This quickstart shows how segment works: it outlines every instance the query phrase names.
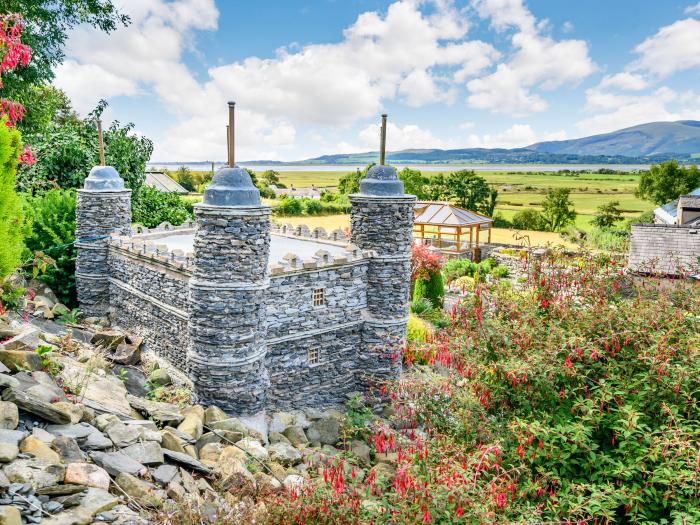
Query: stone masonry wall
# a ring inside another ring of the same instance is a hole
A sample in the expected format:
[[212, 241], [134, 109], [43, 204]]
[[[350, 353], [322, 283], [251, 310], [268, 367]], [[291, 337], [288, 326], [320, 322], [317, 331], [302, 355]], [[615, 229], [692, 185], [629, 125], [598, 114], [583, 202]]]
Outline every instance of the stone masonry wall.
[[114, 191], [98, 191], [78, 190], [77, 195], [76, 224], [76, 246], [77, 250], [76, 271], [76, 278], [78, 298], [81, 310], [88, 316], [105, 314], [109, 307], [109, 286], [108, 237], [113, 233], [129, 234], [131, 227], [131, 219], [130, 190]]
[[266, 333], [265, 296], [269, 284], [268, 267], [270, 236], [270, 207], [226, 207], [201, 204], [194, 207], [198, 222], [194, 242], [193, 275], [189, 282], [190, 314], [189, 332], [191, 343], [187, 357], [187, 369], [201, 403], [215, 404], [227, 411], [239, 415], [254, 415], [265, 410], [269, 377], [265, 367]]
[[182, 372], [186, 371], [186, 350], [189, 344], [187, 306], [189, 273], [172, 265], [112, 246], [110, 250], [110, 299], [111, 311], [118, 325], [144, 338], [145, 348], [166, 360]]
[[[352, 264], [313, 271], [303, 271], [272, 277], [267, 298], [268, 340], [295, 334], [302, 334], [317, 330], [344, 324], [348, 322], [360, 322], [362, 310], [366, 307], [366, 284], [367, 262], [362, 261]], [[313, 292], [316, 288], [323, 290], [323, 306], [313, 306]]]
[[[336, 329], [307, 337], [278, 342], [271, 340], [268, 344], [267, 365], [270, 375], [271, 385], [268, 395], [268, 409], [289, 409], [307, 406], [326, 407], [344, 404], [347, 399], [346, 394], [357, 390], [355, 378], [357, 349], [361, 347], [361, 323], [350, 323], [344, 328]], [[318, 363], [309, 363], [310, 352], [317, 352]]]
[[360, 249], [370, 251], [367, 279], [367, 308], [362, 336], [363, 343], [358, 356], [358, 386], [361, 390], [374, 382], [398, 377], [401, 369], [401, 351], [405, 343], [406, 332], [409, 310], [412, 235], [415, 196], [378, 197], [362, 195], [354, 195], [350, 197], [352, 205], [351, 226], [351, 239]]
[[675, 275], [689, 271], [700, 274], [700, 264], [698, 260], [700, 256], [700, 228], [694, 228], [682, 226], [655, 224], [633, 224], [632, 228], [629, 261], [629, 268], [635, 271]]

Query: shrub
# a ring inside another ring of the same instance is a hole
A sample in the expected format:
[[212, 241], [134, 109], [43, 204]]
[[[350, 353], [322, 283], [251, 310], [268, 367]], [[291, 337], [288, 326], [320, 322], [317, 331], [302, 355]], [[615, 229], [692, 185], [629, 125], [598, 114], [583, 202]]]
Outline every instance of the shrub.
[[430, 274], [436, 272], [440, 272], [445, 261], [439, 251], [430, 248], [429, 246], [417, 244], [413, 244], [412, 249], [412, 273], [411, 275], [412, 281], [418, 278], [429, 279]]
[[287, 216], [298, 216], [302, 214], [303, 210], [303, 206], [299, 199], [284, 197], [279, 202], [273, 209], [274, 215]]
[[460, 277], [469, 275], [469, 276], [473, 275], [476, 270], [476, 264], [468, 259], [452, 259], [446, 263], [443, 269], [443, 273], [445, 282], [449, 283]]
[[302, 199], [303, 213], [307, 215], [322, 215], [325, 211], [324, 205], [319, 200], [311, 199]]
[[414, 302], [421, 300], [423, 298], [429, 299], [434, 308], [442, 309], [444, 297], [444, 284], [441, 272], [436, 271], [429, 274], [428, 279], [420, 278], [420, 277], [415, 280], [413, 299]]
[[23, 223], [22, 202], [15, 190], [16, 182], [16, 171], [21, 150], [20, 134], [17, 130], [6, 125], [6, 119], [1, 119], [0, 124], [0, 278], [4, 277], [15, 271], [21, 262], [22, 248], [22, 235]]
[[415, 314], [420, 315], [425, 313], [433, 308], [432, 302], [428, 299], [424, 297], [416, 299], [411, 303], [410, 307], [410, 311]]
[[513, 228], [523, 230], [544, 231], [546, 227], [544, 219], [541, 213], [536, 210], [530, 209], [517, 212], [513, 217], [512, 222]]
[[39, 278], [51, 288], [62, 303], [72, 308], [77, 306], [77, 301], [75, 287], [75, 273], [76, 247], [71, 243], [75, 240], [76, 202], [76, 193], [72, 190], [65, 190], [55, 189], [34, 197], [26, 196], [25, 203], [25, 209], [28, 220], [28, 225], [25, 235], [25, 244], [28, 251], [45, 253], [53, 262]]
[[407, 340], [414, 343], [422, 343], [426, 341], [431, 331], [428, 325], [422, 319], [411, 313], [408, 323]]
[[603, 250], [621, 253], [628, 251], [629, 245], [630, 235], [628, 231], [609, 230], [605, 230], [598, 228], [594, 228], [586, 234], [586, 240], [592, 247]]
[[141, 224], [149, 228], [154, 228], [164, 222], [168, 222], [174, 225], [179, 225], [188, 220], [194, 218], [193, 207], [192, 203], [183, 200], [178, 194], [172, 193], [162, 192], [154, 188], [146, 186], [142, 186], [138, 190], [134, 192], [132, 199], [132, 218], [133, 222]]
[[509, 270], [507, 266], [500, 264], [499, 265], [495, 267], [491, 270], [491, 274], [496, 278], [501, 279], [507, 278], [509, 274]]
[[[659, 288], [657, 279], [621, 274], [619, 262], [588, 259], [575, 266], [554, 258], [546, 260], [519, 293], [500, 286], [490, 287], [488, 294], [476, 294], [456, 311], [448, 327], [428, 343], [410, 345], [405, 361], [429, 364], [386, 387], [396, 413], [394, 440], [387, 446], [386, 428], [376, 428], [370, 440], [374, 452], [395, 451], [399, 461], [388, 482], [376, 475], [338, 477], [338, 466], [352, 468], [335, 458], [294, 495], [283, 495], [267, 506], [266, 523], [344, 524], [365, 523], [658, 523], [700, 523], [698, 493], [700, 410], [697, 388], [700, 371], [699, 323], [700, 298], [690, 282], [676, 281]], [[432, 439], [410, 440], [416, 425]]]

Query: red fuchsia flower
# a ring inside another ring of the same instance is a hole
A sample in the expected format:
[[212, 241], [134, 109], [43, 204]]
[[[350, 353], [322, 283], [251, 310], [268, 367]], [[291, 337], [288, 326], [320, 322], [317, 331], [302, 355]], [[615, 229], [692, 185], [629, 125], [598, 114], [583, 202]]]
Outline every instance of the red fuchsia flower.
[[505, 508], [508, 502], [507, 494], [505, 492], [501, 492], [496, 495], [495, 499], [497, 507], [501, 508], [501, 509]]
[[521, 443], [517, 449], [517, 453], [520, 458], [523, 459], [525, 455], [525, 450]]
[[20, 154], [19, 159], [19, 163], [27, 167], [31, 167], [37, 161], [29, 147], [25, 147], [24, 151]]
[[431, 514], [430, 516], [430, 512], [427, 508], [422, 516], [422, 523], [432, 523]]
[[572, 368], [572, 362], [570, 356], [567, 355], [565, 359], [565, 363], [564, 363], [566, 368]]
[[455, 511], [455, 515], [458, 517], [462, 517], [464, 515], [464, 511], [461, 505], [461, 503], [459, 503]]

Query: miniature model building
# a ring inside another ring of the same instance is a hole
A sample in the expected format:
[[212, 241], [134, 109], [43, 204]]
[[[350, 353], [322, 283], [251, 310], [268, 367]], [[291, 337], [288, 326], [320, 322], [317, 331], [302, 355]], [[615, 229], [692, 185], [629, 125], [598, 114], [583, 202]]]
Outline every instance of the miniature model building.
[[189, 377], [199, 402], [217, 405], [234, 414], [252, 416], [266, 410], [343, 404], [349, 392], [365, 389], [374, 382], [395, 377], [399, 374], [409, 312], [410, 263], [415, 196], [406, 195], [394, 168], [383, 165], [384, 137], [382, 141], [382, 162], [369, 171], [357, 195], [352, 195], [351, 234], [287, 227], [273, 228], [270, 207], [261, 204], [260, 196], [248, 173], [235, 165], [233, 157], [233, 106], [230, 110], [229, 167], [218, 170], [201, 203], [195, 206], [196, 220], [174, 228], [166, 223], [153, 230], [131, 225], [130, 193], [113, 167], [95, 166], [78, 194], [77, 235], [78, 256], [76, 277], [80, 306], [85, 315], [112, 315], [116, 324], [144, 337], [146, 348]]

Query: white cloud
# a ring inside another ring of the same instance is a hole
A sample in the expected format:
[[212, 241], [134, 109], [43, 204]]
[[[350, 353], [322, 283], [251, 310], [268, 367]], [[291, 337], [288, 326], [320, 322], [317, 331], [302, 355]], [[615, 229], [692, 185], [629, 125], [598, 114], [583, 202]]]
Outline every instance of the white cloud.
[[637, 46], [635, 50], [641, 57], [631, 66], [637, 70], [642, 70], [663, 77], [679, 71], [686, 70], [700, 65], [700, 20], [688, 18], [663, 27], [654, 35]]
[[452, 103], [456, 96], [456, 82], [463, 82], [490, 66], [501, 56], [497, 50], [485, 42], [467, 39], [469, 24], [466, 10], [455, 7], [453, 0], [397, 0], [388, 7], [386, 13], [364, 12], [344, 32], [340, 43], [282, 47], [273, 58], [252, 57], [208, 69], [208, 77], [199, 82], [182, 61], [184, 53], [192, 49], [193, 32], [217, 28], [218, 14], [214, 0], [122, 0], [118, 6], [132, 17], [132, 24], [109, 35], [84, 26], [73, 33], [68, 46], [69, 61], [57, 72], [58, 83], [81, 108], [88, 108], [93, 101], [112, 96], [142, 94], [152, 95], [180, 121], [157, 143], [154, 158], [183, 158], [194, 159], [223, 158], [225, 149], [225, 102], [231, 98], [238, 102], [237, 158], [273, 158], [295, 146], [300, 125], [344, 127], [381, 112], [386, 101], [398, 99], [414, 108], [435, 102]]
[[[392, 123], [387, 123], [387, 149], [393, 151], [408, 149], [427, 149], [432, 148], [447, 149], [460, 147], [458, 141], [454, 140], [443, 140], [437, 137], [430, 131], [413, 124], [398, 126]], [[356, 151], [378, 150], [380, 133], [380, 126], [377, 124], [372, 124], [361, 130], [358, 135], [359, 143]]]
[[587, 96], [589, 110], [601, 111], [580, 121], [575, 125], [585, 134], [594, 134], [610, 132], [619, 129], [653, 121], [669, 121], [685, 119], [700, 119], [700, 96], [693, 92], [686, 92], [680, 93], [667, 87], [661, 87], [650, 93], [642, 95], [617, 95], [595, 89], [589, 90]]
[[574, 28], [575, 28], [573, 24], [569, 21], [565, 21], [562, 26], [562, 31], [565, 33], [569, 33], [573, 32]]
[[566, 138], [566, 134], [564, 130], [540, 135], [536, 133], [530, 125], [526, 124], [515, 124], [501, 133], [480, 135], [474, 134], [470, 134], [466, 142], [466, 147], [483, 148], [518, 148], [528, 146], [536, 142], [547, 140], [562, 140]]
[[700, 2], [697, 4], [692, 6], [688, 6], [685, 10], [684, 12], [687, 14], [695, 14], [700, 15]]
[[596, 70], [596, 66], [588, 55], [588, 46], [585, 41], [570, 39], [557, 41], [544, 33], [547, 27], [547, 21], [537, 21], [520, 0], [474, 0], [473, 4], [480, 16], [489, 19], [493, 28], [499, 31], [516, 28], [511, 40], [514, 51], [509, 61], [499, 64], [493, 73], [466, 83], [469, 91], [468, 104], [472, 107], [515, 116], [523, 116], [542, 111], [548, 107], [547, 103], [534, 89], [552, 90], [566, 84], [576, 84]]
[[616, 88], [624, 90], [629, 90], [638, 91], [647, 88], [649, 84], [643, 76], [639, 74], [628, 72], [623, 72], [612, 75], [608, 75], [603, 78], [599, 85], [600, 88]]

